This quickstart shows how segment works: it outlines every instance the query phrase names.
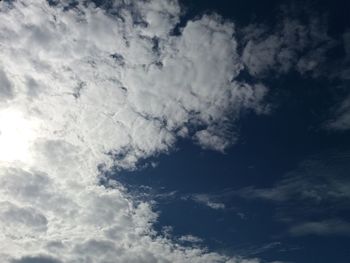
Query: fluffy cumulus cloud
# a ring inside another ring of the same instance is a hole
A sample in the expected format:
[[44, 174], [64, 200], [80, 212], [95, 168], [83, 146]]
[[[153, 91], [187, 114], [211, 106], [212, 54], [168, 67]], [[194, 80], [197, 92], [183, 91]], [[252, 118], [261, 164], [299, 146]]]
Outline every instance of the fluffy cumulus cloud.
[[261, 102], [267, 90], [261, 85], [252, 86], [234, 81], [243, 66], [236, 51], [234, 26], [215, 15], [208, 15], [189, 22], [177, 34], [173, 33], [181, 12], [178, 1], [111, 1], [108, 12], [87, 1], [67, 1], [19, 0], [0, 3], [0, 163], [0, 262], [83, 263], [138, 262], [259, 262], [225, 256], [196, 247], [176, 244], [170, 238], [159, 235], [151, 227], [158, 217], [150, 203], [137, 201], [117, 182], [111, 180], [105, 185], [98, 184], [103, 172], [113, 167], [120, 169], [136, 169], [139, 160], [171, 150], [179, 136], [191, 138], [201, 146], [222, 151], [235, 140], [227, 125], [228, 118], [237, 118], [242, 110], [249, 109], [262, 112]]

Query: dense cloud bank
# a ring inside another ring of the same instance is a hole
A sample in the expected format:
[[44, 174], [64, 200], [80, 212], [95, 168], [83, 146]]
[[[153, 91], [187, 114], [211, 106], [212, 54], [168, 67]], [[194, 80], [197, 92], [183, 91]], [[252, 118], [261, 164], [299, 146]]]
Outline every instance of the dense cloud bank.
[[[179, 20], [180, 8], [176, 1], [114, 1], [107, 12], [83, 1], [74, 5], [66, 5], [62, 2], [30, 1], [1, 2], [0, 23], [0, 99], [2, 143], [9, 148], [1, 149], [0, 188], [0, 262], [218, 262], [253, 262], [209, 252], [195, 246], [183, 247], [158, 234], [151, 228], [157, 217], [150, 203], [134, 201], [118, 182], [108, 181], [108, 188], [98, 184], [101, 173], [113, 166], [122, 169], [135, 169], [139, 160], [171, 150], [178, 137], [189, 137], [203, 147], [223, 151], [234, 141], [234, 133], [229, 132], [228, 117], [236, 119], [242, 110], [252, 109], [259, 113], [265, 110], [260, 103], [267, 90], [262, 84], [251, 85], [234, 81], [243, 66], [237, 53], [233, 24], [224, 21], [217, 15], [208, 15], [188, 22], [178, 35], [171, 33]], [[23, 141], [17, 145], [21, 155], [8, 155], [6, 151], [14, 145], [13, 131], [19, 131]]]

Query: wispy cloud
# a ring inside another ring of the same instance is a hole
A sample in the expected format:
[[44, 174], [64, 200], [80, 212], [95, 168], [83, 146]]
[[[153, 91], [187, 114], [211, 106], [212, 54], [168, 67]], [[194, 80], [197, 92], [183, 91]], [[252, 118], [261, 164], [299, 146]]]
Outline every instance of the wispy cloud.
[[[346, 172], [350, 169], [348, 163], [349, 157], [349, 153], [334, 152], [317, 156], [302, 163], [299, 168], [289, 173], [281, 180], [276, 182], [272, 187], [264, 188], [248, 187], [238, 190], [232, 191], [231, 194], [245, 199], [252, 200], [270, 202], [276, 207], [275, 219], [285, 222], [290, 226], [289, 232], [294, 235], [305, 235], [309, 234], [326, 235], [338, 235], [342, 232], [347, 236], [349, 224], [341, 214], [345, 211], [349, 211], [350, 197], [350, 182]], [[319, 220], [317, 221], [313, 220], [316, 216]]]
[[225, 209], [225, 204], [215, 201], [213, 199], [210, 195], [204, 194], [195, 194], [191, 196], [191, 199], [196, 202], [206, 206], [213, 209]]
[[179, 241], [184, 242], [195, 243], [199, 243], [203, 242], [203, 239], [200, 238], [192, 235], [184, 235], [186, 236], [181, 236], [179, 239]]
[[333, 115], [334, 115], [333, 119], [328, 121], [326, 124], [326, 127], [332, 130], [342, 131], [346, 131], [350, 129], [350, 96], [347, 96], [344, 100], [337, 105]]
[[294, 226], [289, 229], [291, 230], [289, 230], [291, 234], [297, 236], [310, 235], [327, 236], [332, 235], [349, 236], [350, 234], [350, 223], [342, 220], [336, 219], [332, 219], [334, 220], [315, 221], [311, 222], [305, 222]]

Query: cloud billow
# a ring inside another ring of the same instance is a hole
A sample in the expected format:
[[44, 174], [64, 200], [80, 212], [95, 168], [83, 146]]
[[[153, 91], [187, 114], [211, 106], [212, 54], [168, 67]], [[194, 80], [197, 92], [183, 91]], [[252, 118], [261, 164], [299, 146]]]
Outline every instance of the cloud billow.
[[158, 219], [149, 202], [137, 202], [115, 181], [107, 188], [98, 184], [99, 166], [104, 163], [105, 170], [113, 166], [123, 169], [136, 169], [138, 161], [156, 154], [170, 152], [178, 137], [192, 138], [202, 147], [223, 151], [235, 141], [232, 133], [222, 132], [229, 129], [226, 118], [238, 118], [241, 111], [249, 109], [263, 112], [262, 101], [267, 91], [264, 85], [251, 85], [235, 81], [243, 66], [237, 53], [234, 26], [215, 15], [207, 15], [187, 23], [177, 36], [172, 33], [179, 20], [181, 11], [177, 1], [132, 1], [128, 4], [115, 0], [107, 12], [83, 0], [73, 5], [65, 6], [63, 1], [32, 1], [1, 2], [0, 7], [0, 85], [0, 111], [21, 112], [21, 116], [33, 131], [27, 143], [31, 158], [24, 160], [0, 161], [0, 218], [0, 262], [226, 262], [257, 262], [257, 260], [241, 260], [195, 247], [178, 245], [168, 238], [157, 235], [151, 225]]

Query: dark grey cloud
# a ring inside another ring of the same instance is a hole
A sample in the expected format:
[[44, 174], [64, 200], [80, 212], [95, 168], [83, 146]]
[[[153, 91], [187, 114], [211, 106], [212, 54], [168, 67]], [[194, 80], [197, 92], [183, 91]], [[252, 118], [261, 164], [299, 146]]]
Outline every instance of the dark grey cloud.
[[63, 262], [57, 259], [46, 256], [26, 256], [19, 259], [15, 259], [10, 262], [14, 263], [63, 263]]
[[4, 71], [0, 69], [0, 99], [10, 99], [14, 96], [13, 91], [13, 86], [8, 77]]
[[0, 217], [2, 221], [8, 225], [14, 224], [23, 225], [39, 231], [45, 231], [47, 226], [47, 218], [43, 214], [31, 207], [19, 207], [9, 202], [0, 203]]

